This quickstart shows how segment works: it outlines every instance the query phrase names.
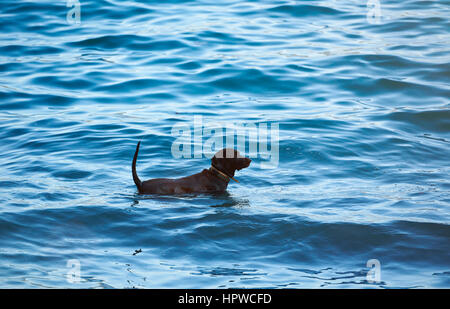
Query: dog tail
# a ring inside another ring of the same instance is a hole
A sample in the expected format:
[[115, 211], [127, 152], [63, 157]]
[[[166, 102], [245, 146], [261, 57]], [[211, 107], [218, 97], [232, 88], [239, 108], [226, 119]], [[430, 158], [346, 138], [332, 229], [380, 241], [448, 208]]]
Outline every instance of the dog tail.
[[136, 163], [138, 155], [140, 144], [141, 142], [139, 141], [137, 145], [136, 149], [132, 163], [132, 173], [133, 179], [137, 187], [139, 192], [141, 192], [141, 188], [142, 184], [141, 181], [138, 176], [136, 170]]

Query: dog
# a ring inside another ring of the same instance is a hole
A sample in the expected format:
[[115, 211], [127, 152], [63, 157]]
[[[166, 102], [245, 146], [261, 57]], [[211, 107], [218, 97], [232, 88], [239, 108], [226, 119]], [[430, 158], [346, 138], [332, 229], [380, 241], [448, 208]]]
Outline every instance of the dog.
[[241, 156], [237, 150], [229, 148], [225, 148], [217, 152], [211, 159], [211, 168], [205, 169], [201, 172], [193, 175], [177, 179], [159, 178], [142, 181], [139, 178], [136, 171], [136, 163], [140, 145], [140, 140], [137, 145], [132, 164], [132, 174], [134, 182], [138, 190], [139, 194], [156, 194], [167, 195], [180, 194], [203, 193], [218, 193], [226, 191], [230, 179], [238, 182], [234, 177], [235, 171], [250, 167], [251, 159]]

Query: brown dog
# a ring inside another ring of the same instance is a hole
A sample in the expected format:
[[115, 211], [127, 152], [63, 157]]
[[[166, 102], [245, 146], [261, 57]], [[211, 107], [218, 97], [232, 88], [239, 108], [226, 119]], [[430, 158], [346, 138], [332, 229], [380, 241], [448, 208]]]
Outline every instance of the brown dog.
[[196, 174], [178, 179], [157, 178], [141, 182], [136, 172], [136, 164], [140, 143], [138, 141], [132, 164], [132, 171], [133, 179], [137, 187], [140, 194], [175, 194], [198, 193], [206, 193], [221, 192], [225, 191], [231, 178], [236, 181], [233, 177], [236, 170], [246, 168], [250, 165], [251, 159], [242, 157], [237, 150], [231, 149], [223, 149], [217, 152], [211, 160], [211, 165], [210, 169], [205, 169], [201, 172]]

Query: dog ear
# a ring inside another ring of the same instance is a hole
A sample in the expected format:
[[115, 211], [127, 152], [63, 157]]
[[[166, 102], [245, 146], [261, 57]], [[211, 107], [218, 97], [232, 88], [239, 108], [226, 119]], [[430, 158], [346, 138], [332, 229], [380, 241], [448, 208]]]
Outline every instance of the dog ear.
[[214, 155], [211, 160], [212, 165], [216, 165], [215, 166], [218, 164], [218, 160]]
[[218, 169], [222, 171], [224, 171], [228, 172], [228, 164], [229, 164], [228, 160], [226, 160], [222, 158], [214, 156], [211, 160], [211, 164]]

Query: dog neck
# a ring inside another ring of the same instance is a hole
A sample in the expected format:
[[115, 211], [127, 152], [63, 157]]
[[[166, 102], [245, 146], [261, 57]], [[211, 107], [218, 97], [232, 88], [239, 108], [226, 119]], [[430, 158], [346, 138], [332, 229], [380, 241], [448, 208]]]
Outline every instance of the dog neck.
[[220, 178], [227, 182], [231, 179], [238, 183], [239, 183], [239, 181], [233, 177], [228, 175], [225, 173], [221, 171], [212, 165], [211, 166], [209, 170], [216, 174]]

